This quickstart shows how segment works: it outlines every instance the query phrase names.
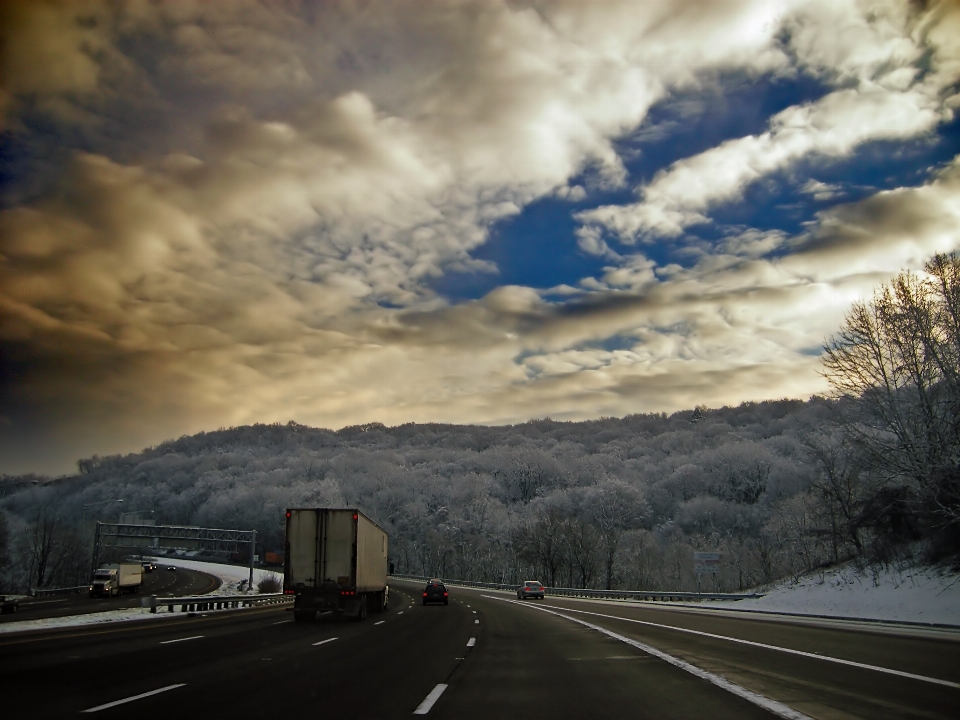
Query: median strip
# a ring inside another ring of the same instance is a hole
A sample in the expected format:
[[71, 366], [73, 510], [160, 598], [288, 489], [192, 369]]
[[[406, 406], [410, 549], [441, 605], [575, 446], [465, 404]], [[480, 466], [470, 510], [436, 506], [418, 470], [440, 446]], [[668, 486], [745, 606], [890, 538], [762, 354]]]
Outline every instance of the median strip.
[[825, 661], [893, 675], [954, 688], [960, 688], [960, 683], [858, 662], [752, 641], [674, 626], [656, 623], [629, 618], [554, 606], [545, 606], [570, 612], [611, 619], [664, 629], [670, 630], [767, 649], [813, 659]]
[[631, 646], [711, 683], [756, 705], [786, 720], [812, 720], [810, 717], [774, 700], [753, 692], [718, 675], [704, 670], [646, 644], [621, 635], [596, 624], [540, 606], [533, 606], [526, 603], [493, 596], [483, 596], [491, 599], [506, 602], [527, 607], [566, 619], [597, 631]]
[[84, 713], [92, 713], [107, 709], [123, 704], [171, 690], [177, 688], [185, 686], [185, 683], [178, 683], [158, 689], [101, 705], [81, 711]]
[[427, 696], [420, 704], [413, 713], [415, 715], [426, 715], [430, 710], [448, 686], [447, 684], [438, 684]]
[[195, 639], [199, 639], [204, 637], [202, 634], [197, 636], [193, 636], [184, 638], [180, 638], [166, 641], [162, 641], [158, 644], [169, 644], [181, 642]]

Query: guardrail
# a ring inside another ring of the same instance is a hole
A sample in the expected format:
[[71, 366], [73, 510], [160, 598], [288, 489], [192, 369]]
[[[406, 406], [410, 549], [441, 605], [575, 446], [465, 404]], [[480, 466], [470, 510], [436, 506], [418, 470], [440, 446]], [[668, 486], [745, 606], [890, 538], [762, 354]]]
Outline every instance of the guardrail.
[[90, 586], [86, 585], [66, 588], [38, 589], [31, 589], [28, 594], [32, 597], [39, 597], [51, 595], [68, 594], [77, 594], [88, 591]]
[[264, 594], [244, 596], [240, 595], [217, 595], [195, 596], [172, 598], [160, 598], [153, 596], [141, 598], [141, 607], [150, 608], [151, 613], [156, 613], [158, 608], [165, 607], [173, 614], [178, 606], [181, 612], [205, 612], [263, 605], [288, 603], [293, 601], [295, 597], [281, 593]]
[[[676, 591], [644, 591], [604, 590], [550, 587], [544, 586], [546, 594], [555, 596], [576, 597], [587, 597], [599, 599], [615, 599], [641, 601], [687, 601], [710, 600], [737, 600], [761, 598], [764, 594], [756, 593], [737, 594], [729, 593], [703, 593]], [[515, 591], [520, 587], [516, 584], [502, 584], [455, 580], [443, 580], [445, 584], [479, 588]], [[406, 575], [393, 575], [394, 578], [426, 582], [431, 578]]]

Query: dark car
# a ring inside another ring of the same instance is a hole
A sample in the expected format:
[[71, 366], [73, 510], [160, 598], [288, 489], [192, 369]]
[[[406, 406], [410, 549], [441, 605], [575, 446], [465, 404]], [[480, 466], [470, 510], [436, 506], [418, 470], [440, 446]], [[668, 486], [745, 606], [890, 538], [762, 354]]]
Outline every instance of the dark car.
[[165, 569], [167, 569], [167, 571], [175, 571], [178, 569], [174, 566], [169, 566]]
[[529, 597], [543, 599], [545, 594], [544, 586], [538, 581], [525, 581], [523, 585], [517, 590], [517, 598], [521, 600]]
[[19, 606], [19, 598], [9, 598], [5, 596], [0, 596], [0, 613], [6, 614], [7, 613], [14, 613], [18, 612]]
[[151, 562], [145, 561], [141, 563], [143, 571], [148, 573], [153, 572], [156, 566]]
[[425, 606], [429, 602], [441, 602], [446, 605], [449, 603], [449, 594], [442, 582], [438, 579], [431, 579], [428, 583], [423, 593], [423, 603]]

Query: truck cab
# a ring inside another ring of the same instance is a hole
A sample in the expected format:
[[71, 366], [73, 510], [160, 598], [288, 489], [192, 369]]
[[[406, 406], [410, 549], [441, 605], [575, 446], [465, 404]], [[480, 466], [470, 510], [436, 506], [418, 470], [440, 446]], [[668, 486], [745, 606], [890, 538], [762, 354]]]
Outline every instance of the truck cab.
[[118, 595], [123, 592], [138, 592], [142, 583], [143, 567], [138, 563], [122, 563], [102, 566], [95, 571], [89, 590], [89, 597], [109, 597]]

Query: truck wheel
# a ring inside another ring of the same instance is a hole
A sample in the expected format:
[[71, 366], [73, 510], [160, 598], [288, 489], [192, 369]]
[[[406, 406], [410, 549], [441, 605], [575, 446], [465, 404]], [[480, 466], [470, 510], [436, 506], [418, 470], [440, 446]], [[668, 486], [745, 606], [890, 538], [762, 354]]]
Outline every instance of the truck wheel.
[[360, 604], [356, 618], [358, 622], [366, 619], [367, 613], [367, 607], [366, 598], [365, 596], [360, 600]]

